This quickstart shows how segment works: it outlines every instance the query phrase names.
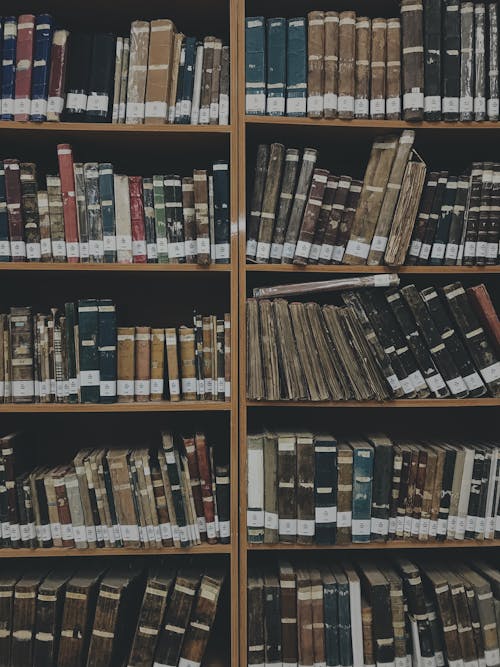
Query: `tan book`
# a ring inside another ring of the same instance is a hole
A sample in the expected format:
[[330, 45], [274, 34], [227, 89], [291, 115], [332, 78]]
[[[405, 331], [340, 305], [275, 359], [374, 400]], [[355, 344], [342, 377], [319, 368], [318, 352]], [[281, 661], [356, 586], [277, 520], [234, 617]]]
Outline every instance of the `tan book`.
[[171, 71], [175, 28], [173, 22], [167, 19], [152, 20], [150, 26], [150, 38], [146, 89], [145, 98], [145, 124], [152, 124], [165, 123], [168, 116], [168, 106]]
[[178, 357], [177, 333], [175, 328], [166, 328], [165, 333], [166, 352], [167, 360], [167, 369], [169, 388], [170, 400], [175, 402], [180, 400], [179, 364]]
[[150, 376], [151, 370], [151, 331], [150, 327], [136, 327], [134, 336], [135, 344], [135, 377], [134, 388], [135, 400], [139, 402], [144, 402], [149, 401], [151, 390], [150, 392], [151, 380]]
[[164, 389], [164, 383], [165, 343], [165, 329], [151, 328], [151, 365], [150, 376], [151, 380], [150, 393], [150, 400], [155, 401], [159, 401], [163, 399]]
[[193, 328], [182, 326], [179, 329], [180, 362], [182, 395], [183, 400], [196, 400], [197, 396], [196, 389], [195, 345], [195, 338]]
[[384, 119], [386, 107], [386, 45], [387, 23], [386, 19], [380, 18], [376, 18], [372, 20], [371, 41], [371, 72], [370, 89], [371, 93], [370, 98], [370, 117], [373, 119]]
[[308, 90], [307, 113], [310, 118], [319, 118], [323, 116], [324, 74], [325, 30], [325, 15], [323, 11], [310, 11], [307, 16], [308, 20]]
[[131, 25], [130, 40], [130, 49], [127, 90], [126, 119], [126, 124], [142, 124], [144, 121], [146, 84], [147, 78], [146, 74], [147, 70], [150, 33], [150, 24], [146, 21], [133, 21]]
[[171, 74], [169, 87], [168, 110], [168, 122], [173, 123], [175, 119], [176, 101], [178, 84], [180, 60], [183, 40], [185, 36], [183, 33], [176, 33], [173, 40], [172, 59]]
[[134, 503], [133, 490], [130, 484], [130, 480], [128, 459], [130, 451], [127, 449], [115, 449], [107, 451], [107, 459], [113, 488], [119, 489], [115, 496], [115, 507], [121, 531], [122, 539], [126, 547], [139, 548], [141, 544]]
[[355, 53], [355, 89], [354, 116], [357, 118], [368, 118], [370, 111], [370, 78], [371, 46], [371, 20], [367, 17], [357, 17], [355, 27], [356, 48]]
[[324, 17], [324, 89], [323, 112], [325, 118], [334, 118], [337, 116], [338, 94], [338, 71], [339, 49], [339, 14], [335, 11], [326, 11]]
[[401, 21], [397, 18], [391, 18], [387, 20], [386, 51], [386, 119], [391, 120], [395, 120], [400, 119], [401, 115]]
[[135, 327], [117, 327], [117, 390], [118, 402], [125, 403], [134, 401], [135, 356]]
[[355, 78], [356, 14], [352, 11], [347, 11], [339, 13], [339, 64], [338, 87], [338, 117], [342, 119], [348, 119], [353, 118], [354, 114], [355, 86]]

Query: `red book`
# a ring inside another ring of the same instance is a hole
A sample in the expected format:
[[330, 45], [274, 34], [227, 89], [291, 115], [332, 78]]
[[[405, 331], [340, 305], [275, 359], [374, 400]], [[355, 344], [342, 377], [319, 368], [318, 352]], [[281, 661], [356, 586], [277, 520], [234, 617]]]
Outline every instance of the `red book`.
[[143, 197], [142, 177], [134, 176], [128, 176], [129, 186], [130, 208], [131, 219], [132, 241], [132, 254], [134, 263], [147, 263], [147, 252], [145, 236], [145, 223]]
[[481, 322], [495, 349], [496, 353], [500, 356], [500, 322], [494, 306], [486, 287], [483, 283], [467, 289], [467, 294], [477, 315]]
[[6, 198], [11, 249], [11, 257], [12, 261], [24, 261], [26, 258], [26, 250], [24, 238], [23, 220], [21, 208], [21, 189], [19, 161], [15, 159], [4, 159], [5, 182]]
[[33, 60], [35, 21], [35, 16], [30, 14], [19, 15], [17, 28], [18, 30], [16, 52], [15, 102], [14, 103], [14, 121], [28, 121], [30, 117], [31, 105], [30, 101]]
[[215, 521], [215, 506], [212, 485], [212, 479], [208, 449], [204, 433], [196, 433], [195, 438], [196, 455], [197, 459], [201, 485], [201, 492], [203, 500], [203, 507], [205, 516], [207, 532], [207, 543], [217, 543]]
[[47, 120], [52, 121], [59, 121], [64, 107], [64, 98], [67, 57], [67, 50], [69, 31], [62, 29], [54, 31], [51, 50], [50, 73], [48, 91]]
[[75, 190], [74, 170], [72, 150], [70, 144], [58, 144], [57, 149], [61, 186], [65, 235], [68, 262], [75, 263], [79, 262], [79, 242], [78, 233], [77, 210]]

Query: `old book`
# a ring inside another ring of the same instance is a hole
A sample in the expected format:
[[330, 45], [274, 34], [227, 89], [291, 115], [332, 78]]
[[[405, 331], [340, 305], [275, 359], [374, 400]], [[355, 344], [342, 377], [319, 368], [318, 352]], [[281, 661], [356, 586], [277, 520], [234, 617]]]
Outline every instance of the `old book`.
[[486, 79], [487, 75], [486, 68], [486, 24], [485, 3], [474, 3], [474, 28], [475, 32], [474, 49], [474, 64], [475, 68], [474, 77], [474, 120], [478, 121], [486, 119]]
[[27, 121], [30, 119], [31, 105], [31, 97], [35, 28], [35, 16], [31, 14], [23, 14], [18, 17], [17, 24], [17, 32], [15, 82], [14, 115], [14, 120], [19, 121]]
[[36, 614], [36, 601], [38, 589], [47, 573], [45, 568], [39, 566], [33, 568], [20, 577], [15, 585], [13, 607], [11, 645], [11, 665], [21, 666], [27, 664], [32, 664], [34, 643], [34, 634]]
[[32, 163], [20, 163], [20, 170], [21, 194], [21, 207], [24, 224], [24, 235], [26, 246], [26, 258], [30, 261], [41, 261], [40, 231], [37, 194], [36, 171], [36, 165]]
[[386, 111], [386, 98], [387, 96], [386, 85], [387, 39], [387, 20], [378, 18], [372, 20], [371, 45], [371, 61], [370, 102], [370, 117], [376, 119], [384, 119]]
[[273, 143], [270, 147], [270, 151], [265, 182], [265, 186], [262, 201], [262, 208], [259, 225], [256, 258], [257, 263], [268, 263], [271, 252], [271, 244], [273, 236], [275, 220], [275, 214], [279, 195], [279, 191], [285, 155], [285, 149], [283, 145], [278, 143]]
[[116, 37], [110, 33], [93, 34], [92, 45], [92, 55], [90, 65], [88, 84], [88, 95], [85, 115], [87, 120], [93, 122], [111, 122], [112, 114], [113, 81], [115, 61], [116, 43]]
[[277, 116], [284, 115], [285, 109], [286, 81], [286, 39], [287, 23], [285, 18], [277, 18], [267, 19], [266, 24], [266, 49], [267, 81], [266, 110], [267, 114]]
[[314, 483], [313, 479], [314, 469], [314, 447], [313, 436], [311, 433], [299, 432], [296, 437], [297, 467], [297, 487], [296, 491], [297, 503], [297, 543], [304, 544], [310, 544], [314, 541], [315, 525], [314, 494]]
[[386, 54], [387, 58], [386, 69], [386, 118], [389, 120], [398, 120], [401, 116], [401, 22], [399, 18], [392, 18], [387, 20], [387, 35]]
[[6, 159], [3, 161], [5, 176], [5, 192], [7, 208], [8, 222], [8, 230], [10, 241], [10, 252], [12, 261], [24, 261], [26, 257], [26, 248], [24, 238], [24, 229], [21, 205], [21, 191], [20, 170], [19, 161], [15, 159]]
[[126, 124], [139, 124], [143, 123], [145, 114], [145, 98], [147, 79], [143, 72], [147, 70], [149, 45], [150, 39], [150, 23], [146, 21], [133, 21], [131, 25], [130, 38], [130, 50], [127, 87]]
[[[368, 118], [370, 113], [370, 100], [371, 50], [371, 21], [367, 16], [356, 17], [356, 29], [355, 33], [356, 41], [355, 52], [356, 56], [355, 65], [355, 87], [354, 116], [357, 118]], [[385, 70], [385, 57], [383, 64]]]
[[487, 115], [489, 120], [498, 120], [499, 114], [499, 85], [498, 66], [499, 62], [498, 47], [498, 9], [496, 5], [492, 4], [488, 4], [488, 32], [489, 54], [488, 86]]
[[355, 98], [355, 77], [356, 19], [355, 12], [350, 11], [339, 12], [339, 49], [338, 82], [338, 118], [345, 119], [353, 118], [354, 114]]
[[323, 199], [325, 189], [328, 177], [328, 170], [315, 169], [312, 176], [311, 185], [305, 209], [304, 210], [301, 228], [298, 236], [293, 263], [301, 265], [306, 264], [310, 254], [315, 230]]
[[493, 344], [498, 355], [500, 348], [500, 323], [486, 286], [484, 284], [480, 284], [467, 289], [467, 295], [475, 311], [486, 331], [492, 344]]
[[324, 87], [323, 112], [325, 118], [335, 118], [337, 114], [338, 98], [338, 71], [339, 49], [339, 14], [335, 11], [326, 11], [324, 17]]
[[424, 4], [424, 116], [426, 120], [440, 120], [442, 103], [441, 90], [442, 86], [441, 77], [442, 64], [441, 63], [442, 57], [441, 53], [442, 9], [441, 3], [434, 0], [426, 0]]
[[47, 120], [52, 121], [59, 121], [64, 107], [64, 100], [66, 73], [68, 54], [68, 45], [69, 31], [62, 29], [56, 29], [53, 33], [50, 57], [50, 73], [48, 87], [47, 112]]
[[145, 109], [144, 120], [145, 124], [164, 123], [167, 118], [167, 102], [169, 95], [170, 73], [172, 55], [174, 28], [172, 21], [164, 19], [151, 20], [150, 27], [151, 32], [149, 48], [147, 78], [145, 96]]
[[373, 478], [373, 460], [374, 450], [367, 442], [360, 440], [349, 439], [349, 444], [353, 451], [353, 461], [352, 492], [353, 496], [352, 509], [352, 518], [351, 539], [353, 543], [370, 542], [371, 526], [372, 486]]
[[246, 254], [247, 260], [254, 260], [256, 256], [262, 210], [263, 199], [269, 158], [269, 147], [265, 144], [260, 144], [257, 150], [256, 163], [254, 177], [254, 187], [250, 205], [249, 216], [247, 222], [247, 235]]
[[421, 2], [416, 3], [411, 0], [403, 0], [401, 7], [402, 59], [403, 89], [403, 118], [408, 121], [418, 121], [423, 119], [424, 115], [424, 52], [423, 29], [423, 7]]
[[471, 2], [462, 2], [460, 6], [460, 100], [459, 107], [460, 112], [459, 119], [465, 121], [474, 119], [474, 15], [474, 4]]
[[36, 616], [35, 625], [36, 631], [34, 636], [33, 659], [33, 664], [54, 664], [57, 659], [64, 593], [66, 584], [74, 572], [69, 568], [61, 568], [60, 572], [52, 572], [40, 583], [37, 593]]
[[265, 657], [264, 592], [264, 582], [262, 576], [255, 570], [250, 569], [248, 575], [247, 586], [248, 590], [247, 618], [248, 647], [247, 660], [249, 666], [254, 665], [264, 664]]
[[[211, 36], [206, 36], [203, 43], [204, 48], [203, 55], [203, 66], [201, 84], [200, 106], [199, 119], [199, 124], [210, 124], [210, 108], [212, 96], [212, 86], [214, 75], [213, 69], [216, 58], [215, 54], [217, 41], [215, 37]], [[262, 66], [262, 85], [263, 89], [262, 100], [265, 109], [265, 96], [264, 92], [265, 86], [265, 70]], [[264, 62], [264, 30], [262, 30], [262, 58]], [[254, 94], [259, 94], [256, 89]], [[263, 108], [262, 113], [265, 113]]]
[[443, 69], [442, 73], [443, 79], [443, 89], [442, 108], [443, 120], [454, 121], [459, 120], [460, 92], [460, 20], [461, 16], [460, 7], [460, 3], [455, 0], [447, 0], [445, 4], [443, 16]]
[[59, 144], [57, 148], [61, 185], [62, 209], [64, 220], [64, 225], [66, 245], [66, 254], [68, 262], [79, 262], [78, 230], [77, 213], [74, 172], [72, 150], [69, 144]]
[[[342, 263], [343, 258], [350, 235], [355, 215], [359, 202], [363, 182], [358, 180], [351, 180], [348, 195], [342, 210], [339, 209], [341, 215], [334, 246], [332, 252], [332, 263], [337, 264]], [[324, 245], [320, 253], [323, 255], [323, 248], [329, 247]], [[345, 177], [340, 180], [338, 186], [345, 178]]]
[[352, 483], [353, 475], [353, 451], [347, 442], [339, 442], [337, 451], [338, 473], [337, 518], [337, 529], [336, 542], [339, 544], [346, 544], [351, 542], [352, 512], [352, 497], [353, 487]]
[[126, 102], [128, 87], [129, 60], [130, 52], [130, 37], [123, 37], [123, 47], [122, 64], [120, 76], [120, 96], [119, 100], [118, 123], [125, 123], [126, 113]]
[[196, 225], [197, 249], [197, 264], [206, 265], [210, 263], [210, 245], [209, 222], [208, 199], [208, 187], [207, 174], [206, 170], [194, 170], [193, 174], [194, 186], [194, 201]]
[[371, 503], [371, 539], [375, 541], [384, 541], [387, 537], [389, 533], [389, 494], [391, 486], [391, 478], [393, 466], [393, 447], [391, 441], [383, 435], [376, 434], [367, 436], [367, 440], [373, 447], [373, 483]]
[[135, 390], [134, 384], [135, 376], [135, 327], [117, 327], [117, 392], [118, 402], [133, 402]]
[[339, 229], [346, 206], [350, 191], [351, 183], [351, 178], [347, 176], [341, 176], [337, 182], [330, 211], [325, 213], [325, 228], [319, 254], [318, 264], [328, 264], [331, 262], [337, 262], [343, 251], [338, 251], [336, 242], [339, 235]]
[[307, 112], [309, 117], [322, 117], [324, 104], [324, 76], [325, 32], [324, 11], [314, 11], [308, 13], [308, 89]]
[[314, 438], [315, 464], [314, 497], [315, 513], [315, 541], [319, 544], [335, 544], [337, 513], [337, 444], [335, 438], [327, 434], [316, 434]]
[[319, 213], [308, 260], [308, 264], [317, 264], [319, 260], [322, 246], [332, 208], [335, 198], [339, 181], [338, 177], [328, 174], [323, 196], [323, 199]]
[[266, 543], [275, 543], [279, 541], [278, 522], [279, 517], [278, 508], [278, 490], [277, 486], [278, 476], [278, 434], [266, 431], [263, 435], [263, 464], [261, 468], [257, 467], [255, 471], [248, 469], [249, 479], [253, 479], [253, 474], [259, 481], [259, 474], [263, 472], [263, 485], [264, 493], [263, 498], [264, 526], [263, 541]]
[[463, 256], [463, 245], [462, 240], [464, 233], [464, 218], [465, 210], [469, 193], [469, 179], [467, 175], [463, 175], [458, 178], [457, 185], [457, 191], [455, 200], [451, 214], [451, 218], [448, 237], [444, 257], [444, 265], [454, 265], [457, 261], [459, 257]]

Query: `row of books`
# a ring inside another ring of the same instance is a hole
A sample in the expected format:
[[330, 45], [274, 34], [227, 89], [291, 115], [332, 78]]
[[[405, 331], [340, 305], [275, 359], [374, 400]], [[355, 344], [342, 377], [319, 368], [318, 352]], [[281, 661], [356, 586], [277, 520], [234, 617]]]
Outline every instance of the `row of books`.
[[230, 543], [229, 465], [215, 463], [213, 446], [208, 445], [204, 432], [198, 432], [194, 435], [177, 436], [165, 431], [161, 437], [162, 445], [158, 450], [145, 446], [134, 448], [91, 448], [80, 450], [70, 464], [44, 465], [34, 468], [24, 463], [20, 434], [14, 433], [0, 438], [0, 509], [2, 546], [11, 548], [60, 547], [83, 549], [100, 547], [151, 548], [192, 546], [202, 543]]
[[297, 148], [286, 148], [280, 143], [258, 145], [252, 192], [248, 214], [246, 256], [247, 262], [292, 264], [299, 265], [358, 264], [399, 266], [403, 264], [458, 265], [496, 265], [499, 261], [500, 219], [500, 166], [495, 163], [473, 163], [471, 170], [458, 177], [449, 175], [447, 171], [426, 173], [426, 165], [420, 158], [414, 159], [414, 131], [406, 130], [399, 136], [380, 137], [374, 140], [363, 180], [357, 180], [347, 175], [336, 176], [327, 169], [316, 167], [320, 153], [314, 148], [305, 148], [302, 154]]
[[347, 119], [358, 118], [446, 121], [499, 120], [498, 39], [498, 7], [496, 2], [473, 2], [457, 0], [402, 0], [399, 17], [371, 19], [351, 11], [310, 11], [306, 17], [283, 18], [247, 17], [245, 28], [246, 70], [246, 113]]
[[364, 437], [339, 438], [327, 433], [265, 431], [247, 436], [247, 532], [249, 543], [337, 544], [383, 542], [390, 539], [428, 541], [476, 539], [488, 540], [500, 536], [500, 446], [490, 442], [473, 442], [394, 440], [383, 434], [369, 434]]
[[3, 343], [0, 347], [0, 400], [5, 403], [90, 403], [141, 402], [167, 400], [229, 400], [231, 391], [230, 318], [228, 313], [218, 320], [216, 315], [204, 316], [195, 313], [192, 326], [154, 328], [147, 326], [117, 327], [116, 305], [109, 299], [80, 299], [77, 304], [66, 302], [63, 311], [54, 306], [49, 314], [33, 313], [30, 307], [11, 307], [9, 314], [0, 314], [0, 333]]
[[59, 174], [46, 176], [44, 185], [40, 188], [36, 164], [12, 159], [0, 160], [0, 261], [28, 261], [132, 263], [230, 263], [229, 170], [227, 161], [216, 161], [210, 169], [195, 169], [189, 177], [175, 174], [146, 177], [116, 174], [111, 163], [74, 163], [72, 150], [69, 144], [58, 144]]
[[253, 566], [248, 575], [248, 665], [339, 665], [355, 667], [388, 664], [411, 667], [466, 664], [496, 667], [500, 664], [499, 639], [500, 573], [496, 564], [483, 560], [465, 561], [452, 558], [446, 561], [427, 559], [418, 564], [401, 557], [392, 559], [358, 558], [324, 562], [320, 560], [279, 561], [264, 567]]
[[[247, 344], [248, 350], [247, 397], [251, 400], [385, 400], [391, 398], [464, 398], [485, 395], [500, 396], [500, 322], [484, 285], [464, 289], [459, 281], [440, 288], [428, 287], [419, 291], [415, 285], [383, 289], [352, 289], [341, 293], [342, 306], [312, 302], [291, 302], [278, 298], [260, 298], [267, 292], [274, 297], [280, 296], [280, 288], [255, 290], [259, 297], [247, 300]], [[343, 281], [343, 286], [386, 285], [392, 281], [390, 275], [369, 278], [360, 284], [357, 279]], [[293, 286], [283, 286], [282, 293], [302, 293]], [[315, 285], [306, 283], [303, 288], [313, 290]], [[474, 308], [480, 312], [480, 320]]]
[[66, 667], [84, 666], [103, 667], [126, 664], [130, 667], [150, 667], [154, 664], [177, 666], [201, 664], [217, 613], [224, 576], [223, 568], [215, 564], [204, 568], [194, 562], [182, 567], [170, 561], [162, 561], [157, 566], [148, 566], [143, 562], [107, 567], [101, 562], [74, 567], [61, 563], [56, 567], [11, 565], [3, 568], [0, 577], [0, 621], [2, 625], [0, 652], [2, 664], [17, 667], [36, 665]]
[[201, 40], [183, 35], [169, 18], [150, 21], [136, 20], [131, 23], [129, 36], [123, 37], [110, 33], [92, 33], [72, 32], [60, 27], [50, 14], [24, 14], [0, 19], [1, 92], [0, 103], [0, 120], [37, 121], [109, 122], [135, 124], [161, 124], [166, 123], [227, 125], [229, 121], [229, 48], [218, 38], [209, 35]]

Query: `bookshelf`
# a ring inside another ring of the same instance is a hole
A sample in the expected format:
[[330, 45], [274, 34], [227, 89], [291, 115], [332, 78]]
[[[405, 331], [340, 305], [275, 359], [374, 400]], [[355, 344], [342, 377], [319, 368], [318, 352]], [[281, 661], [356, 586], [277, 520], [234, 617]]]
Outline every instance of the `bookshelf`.
[[45, 450], [33, 454], [60, 461], [71, 458], [85, 439], [98, 432], [109, 443], [130, 431], [137, 439], [144, 435], [158, 438], [162, 428], [192, 428], [193, 424], [206, 425], [221, 437], [220, 449], [229, 454], [231, 485], [231, 543], [186, 548], [116, 549], [0, 549], [0, 559], [47, 559], [47, 568], [55, 567], [55, 560], [70, 558], [74, 566], [80, 559], [103, 558], [108, 565], [139, 557], [150, 559], [152, 566], [159, 557], [176, 558], [179, 566], [193, 558], [201, 565], [214, 559], [224, 567], [226, 577], [218, 616], [203, 664], [211, 667], [227, 667], [238, 664], [238, 463], [237, 323], [238, 319], [238, 228], [236, 216], [238, 200], [237, 147], [237, 85], [236, 0], [216, 0], [209, 5], [199, 0], [173, 1], [167, 5], [159, 0], [124, 0], [119, 6], [112, 0], [67, 3], [61, 0], [6, 0], [3, 15], [49, 12], [68, 29], [114, 31], [126, 35], [134, 19], [171, 18], [180, 30], [192, 35], [219, 35], [230, 45], [230, 124], [225, 126], [211, 125], [122, 125], [102, 123], [0, 122], [0, 137], [3, 157], [15, 157], [36, 162], [43, 174], [57, 167], [56, 143], [70, 143], [78, 160], [109, 161], [128, 174], [143, 174], [174, 172], [187, 173], [188, 168], [204, 167], [211, 159], [229, 159], [230, 168], [231, 263], [226, 265], [154, 265], [11, 263], [1, 265], [2, 309], [14, 304], [61, 304], [65, 298], [75, 299], [90, 295], [107, 297], [110, 293], [131, 321], [151, 322], [155, 312], [164, 323], [179, 323], [187, 318], [192, 307], [213, 312], [230, 312], [232, 317], [231, 348], [232, 391], [230, 402], [193, 401], [119, 404], [50, 404], [0, 405], [3, 432], [21, 430], [38, 437]]
[[327, 167], [337, 174], [346, 173], [361, 179], [373, 137], [409, 129], [416, 130], [415, 149], [432, 168], [458, 170], [474, 160], [493, 159], [489, 147], [493, 138], [500, 136], [497, 122], [429, 122], [411, 123], [400, 120], [339, 120], [245, 115], [245, 16], [284, 17], [306, 16], [313, 9], [336, 10], [354, 10], [360, 15], [389, 17], [398, 13], [398, 3], [391, 0], [378, 0], [369, 3], [355, 0], [348, 3], [332, 0], [312, 6], [304, 0], [276, 0], [270, 5], [263, 0], [242, 0], [239, 5], [238, 35], [239, 159], [239, 296], [240, 304], [239, 345], [240, 367], [239, 373], [240, 483], [239, 499], [240, 521], [240, 665], [247, 665], [247, 592], [246, 585], [249, 563], [262, 564], [273, 557], [297, 558], [302, 551], [307, 559], [312, 553], [349, 554], [378, 552], [387, 555], [400, 552], [411, 559], [413, 552], [437, 554], [442, 551], [445, 559], [457, 548], [467, 559], [472, 553], [496, 555], [500, 546], [500, 540], [445, 541], [434, 543], [398, 541], [327, 546], [288, 544], [253, 544], [248, 542], [246, 520], [247, 434], [267, 425], [277, 424], [287, 430], [297, 427], [326, 432], [361, 432], [364, 427], [382, 431], [390, 424], [402, 435], [415, 432], [444, 434], [447, 428], [458, 435], [472, 423], [484, 425], [493, 435], [498, 420], [500, 401], [494, 398], [455, 400], [399, 400], [384, 402], [329, 402], [251, 401], [246, 399], [246, 344], [245, 301], [255, 287], [319, 280], [356, 274], [400, 273], [402, 286], [415, 281], [417, 286], [435, 284], [440, 286], [457, 279], [468, 285], [482, 281], [486, 283], [497, 308], [500, 296], [498, 276], [500, 267], [404, 266], [396, 270], [383, 266], [310, 266], [246, 264], [246, 212], [251, 190], [257, 145], [261, 143], [281, 142], [287, 147], [317, 147], [321, 158], [316, 166]]

